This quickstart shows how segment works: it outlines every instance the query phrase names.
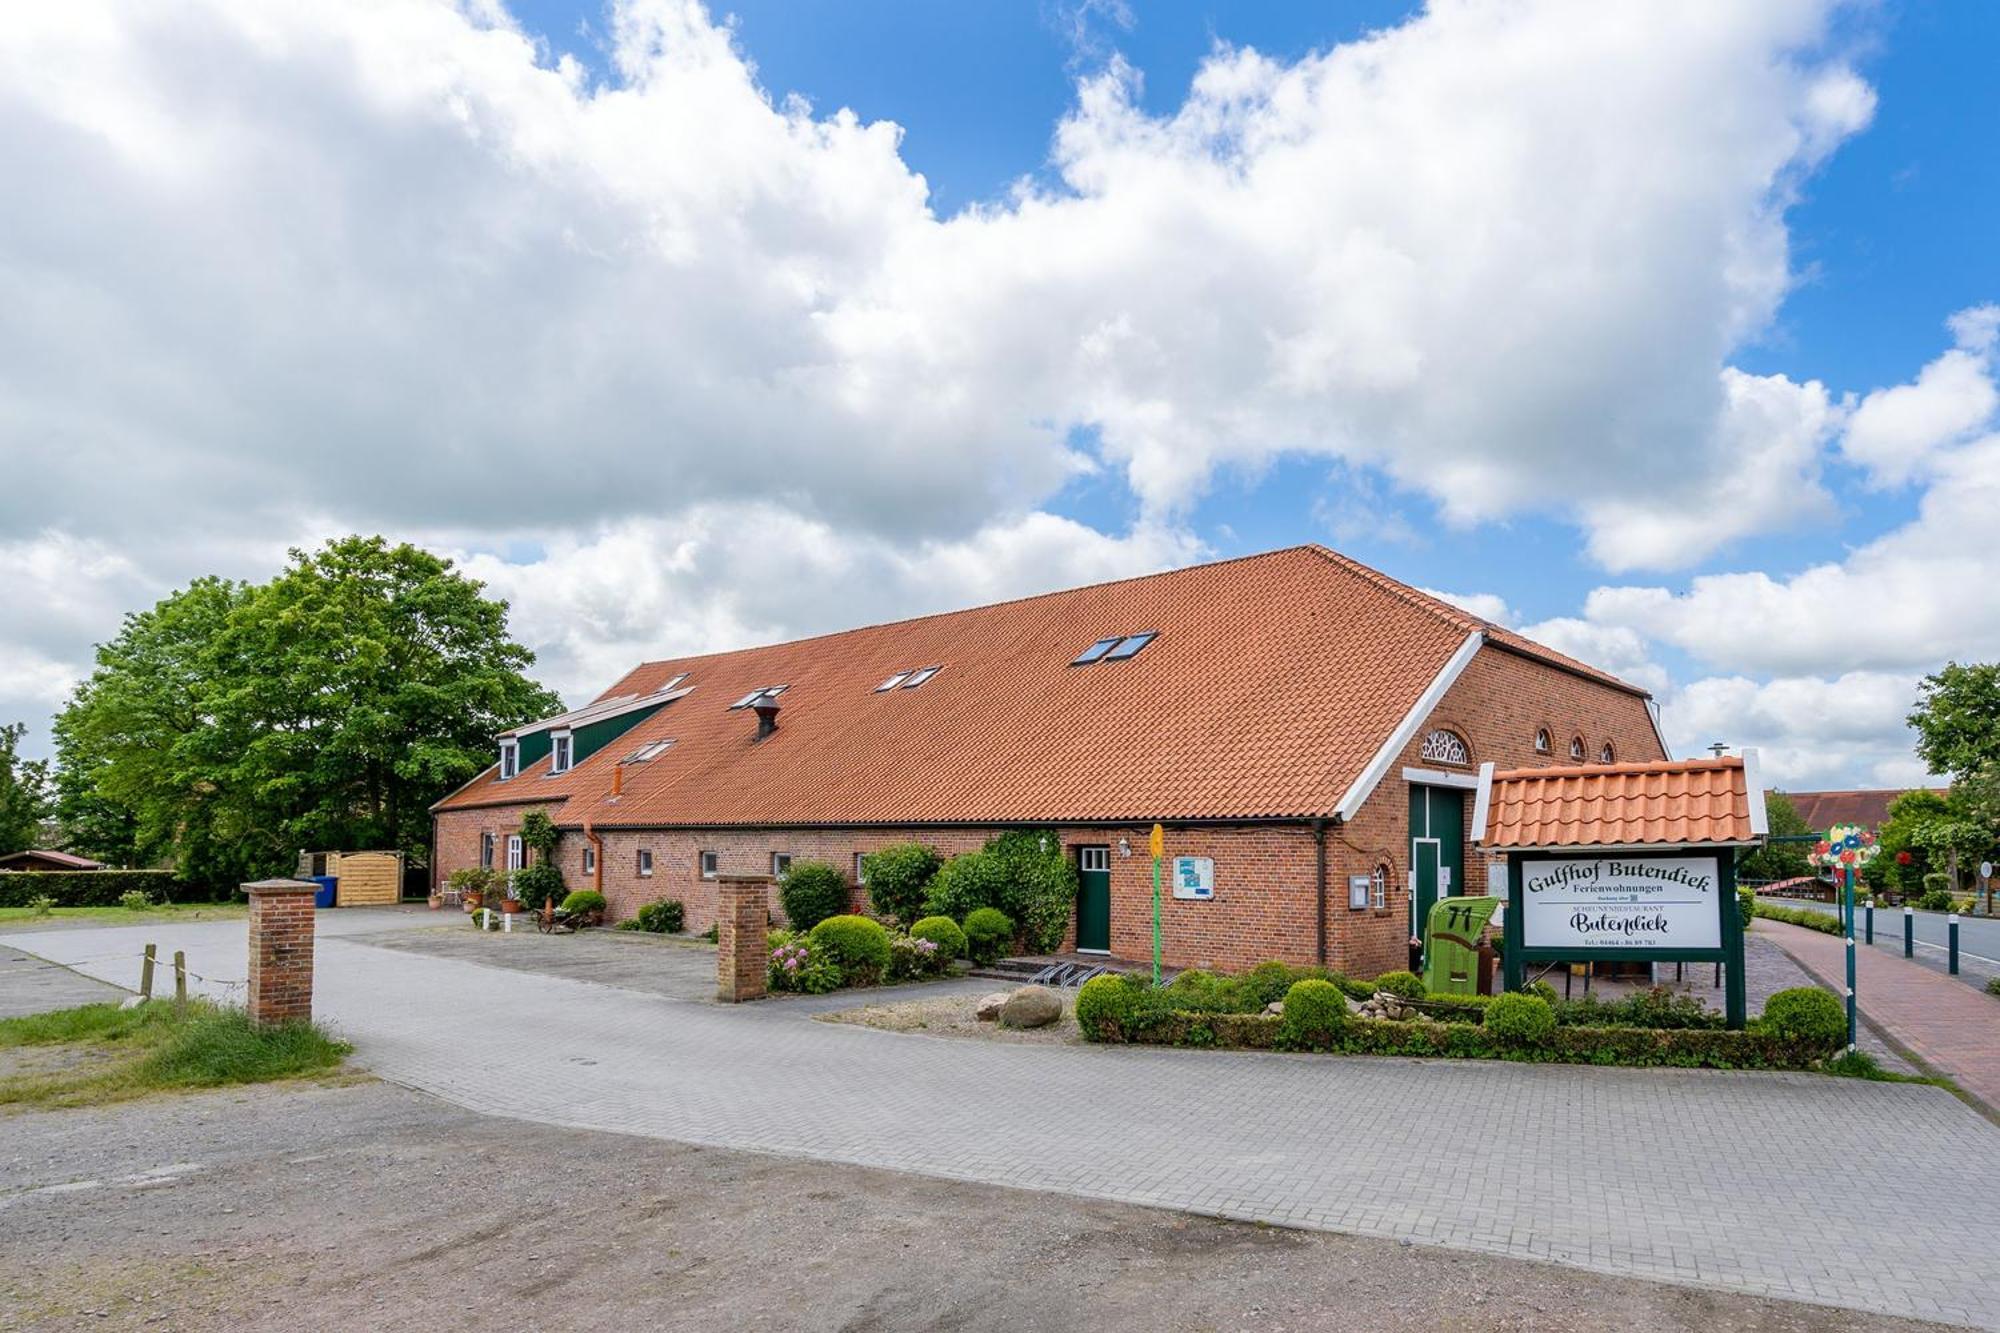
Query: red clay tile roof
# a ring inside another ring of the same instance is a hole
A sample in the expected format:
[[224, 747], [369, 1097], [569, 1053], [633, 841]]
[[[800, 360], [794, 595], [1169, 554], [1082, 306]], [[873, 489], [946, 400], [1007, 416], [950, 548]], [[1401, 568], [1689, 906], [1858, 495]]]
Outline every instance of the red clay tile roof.
[[[688, 691], [603, 751], [553, 778], [544, 759], [504, 784], [488, 773], [439, 804], [442, 808], [566, 799], [558, 820], [568, 826], [1050, 822], [1325, 816], [1470, 634], [1643, 696], [1641, 692], [1317, 546], [1306, 546], [781, 644], [641, 665], [611, 686], [602, 697], [649, 692], [684, 671]], [[1160, 636], [1133, 659], [1075, 667], [1067, 663], [1098, 638], [1151, 630]], [[754, 743], [755, 716], [727, 706], [753, 689], [785, 684], [776, 734]], [[669, 738], [678, 743], [654, 761], [625, 766], [623, 796], [609, 799], [612, 765], [648, 741]], [[875, 692], [892, 673], [934, 665], [943, 669], [920, 688]]]
[[1739, 843], [1754, 842], [1744, 759], [1726, 758], [1515, 770], [1493, 773], [1486, 801], [1484, 827], [1474, 829], [1475, 842], [1488, 849]]
[[[1877, 830], [1888, 819], [1888, 806], [1908, 789], [1885, 789], [1881, 790], [1850, 790], [1784, 793], [1811, 829], [1821, 832], [1837, 824], [1850, 823]], [[1941, 796], [1948, 795], [1948, 788], [1931, 789]]]

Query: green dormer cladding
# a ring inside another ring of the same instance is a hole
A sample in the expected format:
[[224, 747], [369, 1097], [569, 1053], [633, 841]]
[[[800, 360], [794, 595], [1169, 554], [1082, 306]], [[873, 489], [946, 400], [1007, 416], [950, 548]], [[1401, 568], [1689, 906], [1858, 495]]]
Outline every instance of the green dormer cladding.
[[644, 697], [630, 696], [598, 703], [500, 735], [502, 748], [511, 743], [517, 751], [516, 775], [525, 774], [550, 757], [556, 734], [569, 733], [569, 766], [571, 770], [682, 695], [688, 690], [660, 691]]
[[[574, 728], [572, 743], [572, 766], [580, 764], [665, 706], [666, 700], [642, 708], [605, 718]], [[542, 741], [542, 753], [546, 754], [550, 746], [547, 732], [537, 738]]]

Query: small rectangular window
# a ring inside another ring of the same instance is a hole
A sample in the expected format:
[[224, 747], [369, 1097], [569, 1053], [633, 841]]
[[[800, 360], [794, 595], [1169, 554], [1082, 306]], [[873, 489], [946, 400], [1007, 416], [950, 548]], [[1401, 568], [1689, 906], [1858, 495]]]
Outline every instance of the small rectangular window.
[[551, 775], [567, 772], [571, 768], [572, 744], [572, 735], [568, 732], [553, 733], [550, 771]]
[[866, 885], [865, 862], [866, 853], [856, 852], [853, 857], [853, 880], [858, 885]]
[[1108, 846], [1089, 846], [1079, 849], [1079, 869], [1084, 871], [1099, 872], [1108, 872], [1110, 868], [1110, 850]]
[[929, 666], [911, 673], [904, 683], [903, 688], [907, 689], [919, 687], [932, 678], [941, 670], [941, 666]]
[[482, 869], [492, 869], [494, 864], [495, 840], [493, 833], [487, 832], [481, 835], [479, 864]]
[[510, 835], [507, 840], [506, 863], [506, 869], [510, 872], [521, 869], [524, 863], [523, 840], [519, 835]]
[[907, 679], [911, 673], [907, 672], [898, 672], [889, 677], [876, 687], [874, 692], [884, 692], [892, 690]]
[[699, 869], [701, 877], [705, 879], [716, 878], [719, 872], [719, 854], [713, 851], [704, 851], [699, 854]]
[[651, 850], [642, 848], [636, 852], [636, 867], [637, 875], [642, 878], [650, 878], [653, 874], [653, 854]]
[[582, 852], [582, 873], [586, 875], [593, 875], [596, 869], [596, 854], [594, 846], [586, 844]]
[[498, 780], [503, 781], [510, 780], [518, 774], [518, 742], [508, 741], [501, 743]]
[[1149, 631], [1129, 636], [1121, 640], [1117, 645], [1103, 656], [1106, 661], [1122, 660], [1134, 657], [1156, 637], [1158, 633]]
[[793, 858], [792, 854], [784, 852], [773, 852], [771, 856], [771, 873], [773, 877], [782, 877], [789, 871]]
[[1120, 638], [1115, 636], [1096, 641], [1073, 659], [1070, 665], [1082, 665], [1096, 662], [1120, 642]]

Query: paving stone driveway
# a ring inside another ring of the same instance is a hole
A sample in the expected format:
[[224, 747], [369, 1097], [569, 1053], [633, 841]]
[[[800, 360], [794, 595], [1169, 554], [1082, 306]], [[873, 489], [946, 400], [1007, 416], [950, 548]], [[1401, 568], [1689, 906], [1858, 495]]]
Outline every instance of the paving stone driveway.
[[[1435, 1244], [2000, 1329], [2000, 1281], [1960, 1257], [2000, 1226], [2000, 1131], [1939, 1089], [1788, 1075], [1622, 1070], [1123, 1049], [1029, 1047], [894, 1034], [809, 1021], [808, 1006], [774, 1003], [733, 1008], [377, 947], [352, 937], [383, 928], [362, 912], [322, 917], [317, 1008], [357, 1043], [360, 1059], [377, 1073], [486, 1113]], [[129, 985], [123, 956], [143, 941], [110, 930], [10, 937], [11, 944]], [[148, 928], [165, 948], [187, 948], [195, 971], [225, 979], [242, 975], [241, 924]], [[505, 1012], [509, 1036], [472, 1040], [458, 1015]], [[1904, 1149], [1880, 1152], [1882, 1126], [1897, 1126]]]

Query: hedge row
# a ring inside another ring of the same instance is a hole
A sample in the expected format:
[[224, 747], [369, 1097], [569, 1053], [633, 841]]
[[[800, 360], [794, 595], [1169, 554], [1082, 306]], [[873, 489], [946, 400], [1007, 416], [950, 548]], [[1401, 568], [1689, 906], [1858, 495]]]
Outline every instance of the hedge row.
[[1842, 923], [1839, 914], [1800, 908], [1784, 908], [1760, 900], [1756, 905], [1755, 912], [1758, 917], [1775, 920], [1834, 935], [1842, 935]]
[[134, 889], [145, 893], [155, 901], [189, 901], [206, 898], [206, 894], [180, 882], [172, 870], [101, 870], [0, 873], [0, 907], [25, 907], [40, 896], [52, 897], [58, 907], [116, 906], [122, 895]]
[[[1648, 1067], [1797, 1070], [1814, 1067], [1828, 1052], [1805, 1043], [1760, 1032], [1726, 1030], [1557, 1027], [1532, 1046], [1517, 1045], [1476, 1024], [1399, 1022], [1348, 1016], [1328, 1049], [1341, 1053]], [[1108, 1043], [1255, 1049], [1276, 1049], [1283, 1019], [1271, 1014], [1144, 1013], [1129, 1018], [1100, 1016], [1093, 1039]]]

